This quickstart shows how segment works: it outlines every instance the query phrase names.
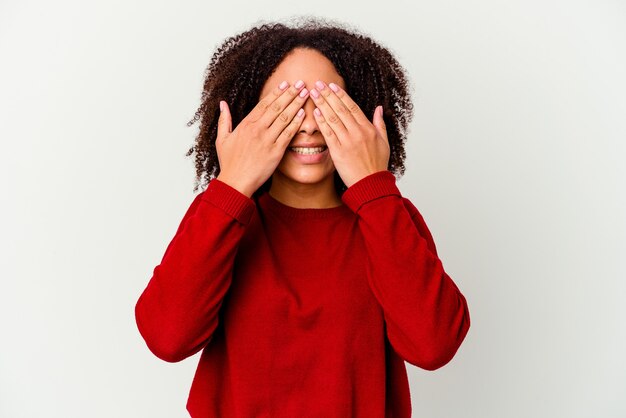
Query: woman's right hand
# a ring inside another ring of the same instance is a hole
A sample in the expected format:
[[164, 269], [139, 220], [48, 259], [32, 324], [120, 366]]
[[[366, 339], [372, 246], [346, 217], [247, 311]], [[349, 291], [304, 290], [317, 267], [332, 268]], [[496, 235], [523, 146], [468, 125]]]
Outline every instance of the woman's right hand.
[[297, 88], [283, 82], [284, 90], [277, 86], [260, 101], [232, 132], [232, 120], [229, 107], [224, 100], [219, 103], [223, 107], [218, 122], [218, 131], [216, 141], [216, 146], [220, 168], [220, 173], [217, 178], [249, 197], [271, 176], [283, 157], [286, 149], [302, 123], [304, 115], [303, 106], [309, 94], [303, 83]]

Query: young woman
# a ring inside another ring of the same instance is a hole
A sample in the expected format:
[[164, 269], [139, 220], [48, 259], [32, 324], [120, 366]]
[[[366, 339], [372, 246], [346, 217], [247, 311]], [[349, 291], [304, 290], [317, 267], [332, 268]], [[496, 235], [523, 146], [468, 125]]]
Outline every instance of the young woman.
[[192, 417], [239, 417], [410, 418], [411, 404], [405, 361], [427, 370], [439, 369], [452, 359], [469, 330], [470, 318], [466, 299], [445, 271], [428, 228], [416, 207], [398, 191], [395, 174], [404, 174], [404, 143], [412, 108], [402, 67], [387, 50], [363, 34], [314, 19], [295, 26], [265, 24], [228, 39], [216, 51], [207, 71], [201, 105], [193, 121], [201, 118], [200, 134], [187, 155], [196, 154], [197, 180], [204, 176], [208, 186], [195, 197], [135, 307], [137, 326], [151, 352], [167, 362], [178, 362], [202, 350], [186, 407]]

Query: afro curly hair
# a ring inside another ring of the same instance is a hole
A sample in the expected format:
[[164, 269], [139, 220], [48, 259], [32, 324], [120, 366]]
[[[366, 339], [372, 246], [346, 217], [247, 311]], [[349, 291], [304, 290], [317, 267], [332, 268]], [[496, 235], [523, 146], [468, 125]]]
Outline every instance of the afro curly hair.
[[[194, 116], [186, 125], [190, 126], [200, 119], [200, 129], [194, 143], [185, 156], [195, 155], [196, 178], [194, 193], [202, 179], [204, 189], [210, 180], [218, 176], [220, 171], [218, 156], [215, 144], [219, 117], [219, 101], [224, 100], [229, 103], [233, 129], [257, 104], [264, 84], [288, 53], [298, 47], [315, 49], [329, 59], [345, 82], [347, 91], [365, 114], [372, 114], [378, 105], [383, 105], [383, 116], [389, 140], [390, 150], [388, 170], [398, 177], [404, 174], [404, 161], [406, 157], [404, 146], [409, 124], [414, 113], [409, 91], [409, 82], [402, 67], [390, 51], [359, 31], [347, 25], [316, 17], [299, 17], [290, 25], [278, 22], [262, 23], [237, 35], [228, 38], [216, 49], [206, 70], [201, 103]], [[339, 197], [347, 188], [335, 170], [334, 183]], [[270, 188], [271, 177], [253, 194], [257, 196]]]

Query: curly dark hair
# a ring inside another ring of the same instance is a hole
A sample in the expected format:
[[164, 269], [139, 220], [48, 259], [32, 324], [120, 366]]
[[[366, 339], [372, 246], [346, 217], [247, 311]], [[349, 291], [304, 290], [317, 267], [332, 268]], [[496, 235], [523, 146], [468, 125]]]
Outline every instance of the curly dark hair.
[[[233, 129], [257, 105], [262, 87], [275, 69], [292, 49], [299, 47], [315, 49], [328, 58], [345, 82], [347, 92], [366, 115], [372, 115], [378, 104], [383, 106], [383, 114], [390, 146], [388, 169], [397, 177], [404, 174], [404, 161], [406, 157], [404, 145], [413, 109], [409, 93], [409, 82], [402, 67], [390, 51], [359, 31], [344, 24], [314, 17], [295, 18], [295, 24], [290, 27], [282, 23], [265, 23], [237, 35], [228, 38], [216, 49], [206, 70], [200, 108], [186, 125], [191, 127], [199, 118], [201, 122], [198, 137], [185, 156], [195, 155], [196, 176], [194, 192], [198, 189], [199, 181], [204, 178], [203, 188], [207, 186], [209, 181], [219, 175], [220, 168], [215, 144], [219, 114], [219, 100], [225, 100], [230, 106]], [[339, 197], [347, 188], [335, 169], [334, 182]], [[258, 195], [271, 186], [271, 177], [253, 194]]]

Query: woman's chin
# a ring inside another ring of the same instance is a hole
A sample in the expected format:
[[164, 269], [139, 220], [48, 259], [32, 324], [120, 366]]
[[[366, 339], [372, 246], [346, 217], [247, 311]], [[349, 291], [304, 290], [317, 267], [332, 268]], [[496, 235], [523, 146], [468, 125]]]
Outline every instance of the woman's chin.
[[274, 176], [278, 175], [282, 178], [281, 180], [295, 183], [308, 184], [317, 184], [321, 182], [328, 181], [329, 176], [331, 184], [333, 182], [334, 166], [329, 171], [328, 167], [324, 167], [311, 165], [304, 165], [297, 167], [280, 167], [275, 171]]

